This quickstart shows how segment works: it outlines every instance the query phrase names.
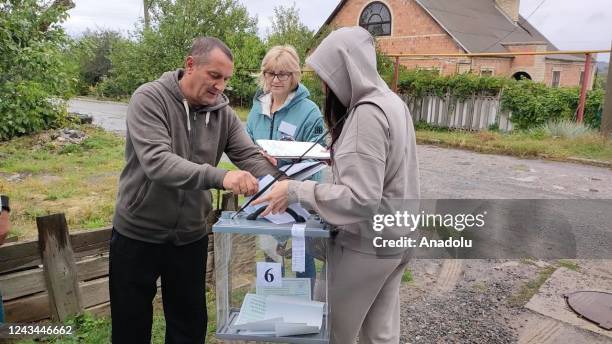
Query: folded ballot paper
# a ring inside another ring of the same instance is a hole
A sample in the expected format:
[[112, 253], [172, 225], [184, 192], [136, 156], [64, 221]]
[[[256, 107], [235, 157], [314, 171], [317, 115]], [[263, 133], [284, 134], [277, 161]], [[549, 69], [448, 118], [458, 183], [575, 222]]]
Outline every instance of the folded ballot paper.
[[[262, 140], [256, 140], [256, 143], [271, 156], [280, 159], [296, 159], [298, 158], [307, 159], [330, 160], [330, 154], [328, 150], [318, 143], [316, 144], [312, 142], [286, 141], [266, 140], [260, 139]], [[309, 152], [302, 157], [302, 156], [307, 150]], [[313, 149], [309, 149], [314, 145]]]
[[[275, 224], [285, 224], [294, 223], [295, 219], [288, 213], [284, 212], [285, 213], [271, 214], [267, 214], [264, 218]], [[289, 206], [295, 213], [307, 219], [310, 215], [306, 210], [297, 203], [289, 205]], [[264, 203], [255, 206], [251, 205], [247, 206], [244, 210], [248, 215], [256, 211], [261, 207], [264, 207], [268, 205], [268, 201]], [[259, 180], [259, 188], [260, 190], [275, 179], [270, 175], [268, 175]], [[273, 188], [269, 188], [262, 196], [268, 193]]]
[[278, 169], [282, 171], [289, 177], [294, 180], [302, 181], [307, 179], [316, 173], [322, 170], [326, 167], [326, 163], [319, 161], [307, 161], [299, 163], [284, 165]]
[[238, 330], [240, 334], [249, 335], [273, 335], [277, 337], [320, 333], [323, 321], [324, 303], [291, 296], [269, 295], [259, 295], [250, 293], [246, 295], [236, 322], [230, 326], [233, 330]]

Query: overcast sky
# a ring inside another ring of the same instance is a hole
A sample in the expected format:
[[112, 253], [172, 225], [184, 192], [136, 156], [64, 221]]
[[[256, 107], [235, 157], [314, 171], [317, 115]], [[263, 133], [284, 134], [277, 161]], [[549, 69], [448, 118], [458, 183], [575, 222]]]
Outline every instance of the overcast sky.
[[[521, 0], [520, 13], [525, 17], [529, 15], [544, 1], [542, 5], [528, 20], [561, 50], [610, 49], [612, 38], [612, 0]], [[100, 28], [117, 30], [125, 33], [129, 30], [133, 30], [135, 23], [141, 20], [143, 11], [142, 0], [74, 0], [76, 7], [69, 12], [70, 17], [63, 25], [71, 35], [76, 36], [87, 28], [95, 29]], [[275, 5], [291, 6], [294, 2], [299, 10], [303, 22], [312, 29], [317, 30], [338, 4], [339, 0], [238, 0], [245, 5], [252, 16], [257, 16], [260, 34], [265, 34], [270, 26], [270, 21]], [[610, 54], [600, 54], [597, 60], [608, 61]]]

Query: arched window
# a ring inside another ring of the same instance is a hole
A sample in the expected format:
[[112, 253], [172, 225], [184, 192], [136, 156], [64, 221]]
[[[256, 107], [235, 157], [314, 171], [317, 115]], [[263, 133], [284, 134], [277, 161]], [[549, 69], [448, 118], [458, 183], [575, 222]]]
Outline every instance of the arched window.
[[516, 72], [512, 77], [516, 80], [518, 80], [525, 79], [532, 80], [531, 76], [526, 72], [522, 71], [518, 71], [520, 72]]
[[375, 1], [366, 6], [361, 15], [359, 21], [359, 25], [369, 31], [374, 36], [380, 36], [391, 35], [391, 15], [387, 6], [381, 2]]

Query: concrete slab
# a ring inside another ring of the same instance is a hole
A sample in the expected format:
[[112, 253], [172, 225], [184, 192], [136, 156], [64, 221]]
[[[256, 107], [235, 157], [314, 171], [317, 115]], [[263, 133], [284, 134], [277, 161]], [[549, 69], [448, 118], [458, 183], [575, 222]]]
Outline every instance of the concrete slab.
[[563, 267], [556, 270], [540, 289], [538, 293], [527, 303], [526, 308], [543, 315], [577, 327], [581, 329], [589, 331], [612, 338], [612, 331], [605, 330], [590, 322], [580, 317], [568, 307], [563, 296], [564, 294], [576, 291], [587, 290], [603, 291], [612, 292], [612, 263], [608, 260], [593, 260], [591, 261], [582, 261], [578, 263], [579, 271], [574, 271]]

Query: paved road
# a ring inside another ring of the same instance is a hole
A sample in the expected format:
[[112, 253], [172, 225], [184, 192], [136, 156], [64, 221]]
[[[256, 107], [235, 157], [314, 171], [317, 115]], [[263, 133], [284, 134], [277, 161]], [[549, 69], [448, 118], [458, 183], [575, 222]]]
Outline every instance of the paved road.
[[[427, 145], [420, 145], [418, 150], [421, 175], [422, 194], [424, 198], [440, 199], [445, 198], [589, 198], [612, 199], [612, 169], [603, 168], [571, 163], [564, 163], [540, 160], [520, 159], [514, 157], [482, 154], [461, 150], [443, 148]], [[121, 103], [96, 101], [80, 98], [70, 100], [69, 111], [89, 114], [94, 117], [94, 122], [108, 130], [125, 134], [125, 117], [128, 105]]]
[[69, 101], [69, 111], [72, 112], [91, 115], [94, 123], [110, 131], [116, 132], [125, 135], [126, 127], [125, 121], [127, 110], [127, 104], [118, 102], [98, 101], [90, 99], [80, 98], [75, 98]]

